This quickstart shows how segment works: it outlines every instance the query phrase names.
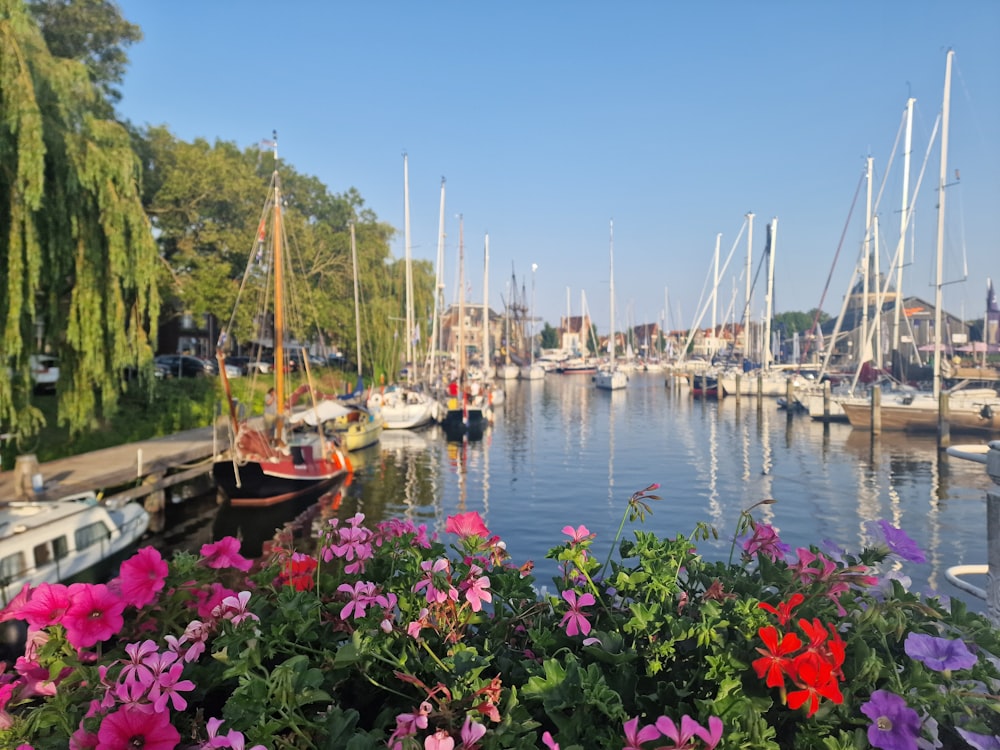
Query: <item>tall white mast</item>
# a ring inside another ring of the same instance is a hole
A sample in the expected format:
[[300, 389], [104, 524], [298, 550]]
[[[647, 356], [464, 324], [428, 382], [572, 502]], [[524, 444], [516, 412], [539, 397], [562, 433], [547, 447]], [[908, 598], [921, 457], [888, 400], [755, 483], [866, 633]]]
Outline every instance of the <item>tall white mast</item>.
[[488, 294], [489, 286], [489, 236], [487, 232], [485, 236], [484, 247], [484, 271], [483, 294], [483, 304], [482, 323], [483, 327], [482, 344], [482, 361], [483, 375], [484, 379], [489, 378], [492, 359], [490, 355], [489, 316]]
[[714, 355], [717, 350], [717, 336], [716, 332], [717, 320], [717, 300], [719, 280], [719, 262], [721, 238], [722, 234], [718, 232], [716, 240], [714, 252], [713, 274], [712, 311], [712, 322], [710, 346], [711, 354]]
[[744, 334], [744, 345], [743, 349], [745, 358], [752, 359], [750, 355], [750, 343], [749, 336], [751, 316], [752, 282], [752, 238], [753, 220], [754, 216], [753, 212], [748, 212], [746, 215], [748, 231], [746, 269], [745, 290], [745, 307], [743, 316]]
[[408, 157], [404, 152], [404, 222], [405, 244], [405, 307], [406, 365], [410, 367], [414, 361], [413, 352], [414, 321], [413, 302], [413, 287], [411, 253], [410, 214], [408, 179]]
[[904, 262], [904, 255], [902, 251], [905, 245], [905, 237], [908, 225], [909, 197], [908, 192], [912, 137], [912, 126], [913, 106], [916, 99], [912, 98], [907, 99], [902, 198], [899, 245], [897, 249], [896, 299], [894, 304], [893, 351], [898, 351], [899, 347], [901, 317], [901, 310], [903, 302], [902, 291], [902, 278]]
[[866, 160], [866, 178], [867, 188], [865, 230], [862, 257], [863, 283], [862, 287], [861, 326], [861, 335], [859, 351], [859, 365], [870, 360], [868, 328], [871, 260], [872, 198], [872, 177], [873, 159], [870, 155]]
[[613, 218], [610, 222], [610, 248], [609, 252], [610, 256], [609, 294], [610, 304], [610, 337], [609, 342], [611, 371], [613, 372], [616, 358], [616, 348], [615, 325], [614, 313], [615, 311], [614, 286], [613, 236]]
[[776, 242], [777, 218], [773, 218], [769, 226], [767, 247], [768, 259], [768, 267], [767, 290], [765, 301], [765, 324], [763, 348], [764, 356], [761, 364], [763, 369], [771, 368], [772, 359], [771, 340], [771, 322], [773, 314], [773, 290], [774, 268], [774, 254]]
[[466, 366], [466, 353], [464, 337], [464, 256], [464, 222], [463, 217], [460, 213], [459, 218], [460, 225], [459, 234], [459, 297], [458, 308], [459, 328], [458, 345], [459, 349], [458, 354], [458, 359], [460, 378], [464, 379]]
[[937, 226], [935, 311], [933, 393], [936, 399], [940, 393], [943, 325], [942, 304], [944, 226], [945, 206], [945, 191], [947, 175], [947, 162], [952, 59], [954, 54], [953, 50], [948, 50], [946, 60], [946, 69], [942, 110], [942, 117]]
[[441, 182], [438, 247], [437, 251], [434, 308], [429, 350], [429, 364], [430, 382], [434, 385], [437, 365], [437, 352], [441, 350], [440, 341], [441, 332], [440, 319], [444, 309], [444, 275], [445, 213], [445, 178], [442, 177]]

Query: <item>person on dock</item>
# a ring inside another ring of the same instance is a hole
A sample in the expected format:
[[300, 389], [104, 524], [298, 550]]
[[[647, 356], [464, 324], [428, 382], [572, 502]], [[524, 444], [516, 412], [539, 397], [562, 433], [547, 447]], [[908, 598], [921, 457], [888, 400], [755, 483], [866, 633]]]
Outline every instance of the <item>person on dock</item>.
[[264, 408], [264, 418], [265, 430], [273, 439], [277, 418], [277, 411], [276, 394], [274, 388], [270, 388], [265, 395]]

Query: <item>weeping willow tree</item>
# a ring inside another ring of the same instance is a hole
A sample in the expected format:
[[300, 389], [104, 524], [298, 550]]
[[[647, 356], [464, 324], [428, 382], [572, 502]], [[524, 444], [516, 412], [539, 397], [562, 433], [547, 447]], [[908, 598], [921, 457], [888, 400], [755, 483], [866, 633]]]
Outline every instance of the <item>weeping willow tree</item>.
[[157, 252], [138, 191], [139, 167], [126, 130], [118, 123], [98, 116], [107, 107], [82, 63], [51, 55], [37, 26], [20, 0], [0, 0], [0, 317], [3, 328], [3, 362], [0, 368], [0, 425], [22, 436], [35, 433], [44, 424], [39, 410], [33, 406], [29, 364], [31, 355], [44, 350], [59, 356], [58, 420], [76, 435], [118, 410], [125, 369], [135, 368], [145, 376], [150, 373], [154, 346], [150, 337], [159, 313], [159, 296], [156, 288]]

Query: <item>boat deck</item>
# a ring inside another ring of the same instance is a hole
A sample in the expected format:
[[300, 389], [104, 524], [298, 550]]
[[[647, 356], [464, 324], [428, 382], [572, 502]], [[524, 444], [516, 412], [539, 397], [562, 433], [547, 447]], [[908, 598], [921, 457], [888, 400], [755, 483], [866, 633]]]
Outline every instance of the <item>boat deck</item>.
[[[102, 490], [122, 487], [131, 483], [137, 486], [125, 493], [131, 498], [142, 496], [187, 477], [210, 472], [214, 451], [222, 449], [221, 443], [217, 448], [213, 440], [213, 428], [209, 426], [160, 438], [130, 443], [39, 464], [35, 471], [42, 476], [43, 483], [41, 491], [24, 491], [22, 472], [15, 470], [0, 472], [0, 502], [29, 499], [53, 499], [70, 494], [91, 490], [98, 492]], [[177, 470], [181, 472], [164, 479], [166, 473]]]

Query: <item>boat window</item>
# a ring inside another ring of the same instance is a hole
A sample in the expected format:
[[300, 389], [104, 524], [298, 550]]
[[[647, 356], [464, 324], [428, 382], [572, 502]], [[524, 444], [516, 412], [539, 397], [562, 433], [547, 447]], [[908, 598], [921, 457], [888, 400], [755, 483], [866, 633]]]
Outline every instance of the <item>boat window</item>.
[[56, 538], [51, 541], [52, 548], [55, 560], [59, 560], [65, 558], [68, 553], [68, 544], [66, 536], [63, 535]]
[[111, 534], [110, 530], [103, 522], [100, 521], [84, 526], [75, 531], [76, 550], [81, 550], [110, 538]]
[[51, 550], [48, 542], [47, 542], [34, 546], [33, 554], [36, 568], [40, 567], [48, 563], [52, 560]]
[[26, 568], [23, 552], [19, 551], [16, 553], [0, 558], [0, 580], [7, 581], [17, 578], [24, 573]]

